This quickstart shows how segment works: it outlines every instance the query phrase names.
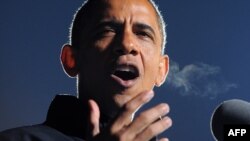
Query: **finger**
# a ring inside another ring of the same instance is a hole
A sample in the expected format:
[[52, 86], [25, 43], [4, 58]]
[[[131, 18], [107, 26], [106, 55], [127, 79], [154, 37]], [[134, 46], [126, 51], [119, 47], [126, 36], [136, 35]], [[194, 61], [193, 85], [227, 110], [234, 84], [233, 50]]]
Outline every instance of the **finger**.
[[94, 100], [89, 100], [88, 103], [89, 101], [90, 113], [90, 130], [92, 137], [96, 135], [100, 132], [99, 126], [100, 112], [99, 108], [97, 104]]
[[148, 102], [153, 98], [154, 94], [153, 90], [148, 92], [143, 92], [139, 94], [134, 98], [129, 101], [129, 102], [125, 104], [121, 112], [116, 119], [110, 131], [114, 133], [122, 129], [123, 127], [129, 125], [127, 124], [131, 122], [131, 119], [135, 112], [144, 104]]
[[158, 141], [169, 141], [169, 139], [167, 138], [163, 138]]
[[[147, 127], [144, 131], [137, 135], [139, 136], [136, 137], [136, 141], [146, 140], [150, 140], [153, 137], [161, 133], [172, 126], [172, 120], [168, 117], [164, 117], [163, 119], [158, 121]], [[163, 138], [162, 140], [164, 140]]]
[[139, 114], [139, 115], [133, 122], [130, 126], [127, 131], [129, 135], [130, 134], [133, 133], [138, 134], [144, 130], [149, 126], [155, 122], [158, 122], [155, 120], [159, 119], [159, 117], [166, 115], [169, 111], [169, 107], [166, 103], [162, 103]]

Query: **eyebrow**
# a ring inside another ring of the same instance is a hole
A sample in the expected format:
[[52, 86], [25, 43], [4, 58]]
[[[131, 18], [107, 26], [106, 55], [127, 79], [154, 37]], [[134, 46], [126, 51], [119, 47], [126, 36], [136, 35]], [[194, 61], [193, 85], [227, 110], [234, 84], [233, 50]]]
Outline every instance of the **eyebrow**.
[[146, 30], [148, 30], [154, 34], [155, 37], [155, 32], [153, 28], [150, 26], [144, 23], [137, 22], [134, 24], [136, 28]]
[[108, 26], [112, 27], [117, 28], [122, 26], [122, 23], [119, 21], [115, 20], [111, 20], [109, 21], [102, 21], [95, 26], [95, 29], [98, 29], [103, 27]]

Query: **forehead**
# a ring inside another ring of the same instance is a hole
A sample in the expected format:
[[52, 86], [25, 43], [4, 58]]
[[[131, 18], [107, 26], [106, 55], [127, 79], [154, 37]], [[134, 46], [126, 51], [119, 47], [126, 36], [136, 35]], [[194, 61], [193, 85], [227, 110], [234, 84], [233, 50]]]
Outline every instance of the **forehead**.
[[95, 11], [97, 12], [99, 11], [102, 16], [100, 17], [105, 18], [115, 18], [118, 20], [127, 20], [127, 18], [132, 19], [134, 18], [138, 20], [152, 21], [156, 22], [157, 20], [155, 11], [151, 4], [148, 0], [100, 0], [102, 5], [99, 10]]
[[148, 24], [150, 26], [157, 28], [158, 23], [156, 14], [155, 10], [152, 5], [148, 0], [93, 0], [94, 2], [89, 10], [91, 11], [87, 19], [88, 19], [88, 23], [86, 28], [88, 29], [89, 25], [91, 27], [97, 24], [102, 21], [109, 20], [114, 20], [122, 22], [126, 21], [132, 23], [136, 22]]

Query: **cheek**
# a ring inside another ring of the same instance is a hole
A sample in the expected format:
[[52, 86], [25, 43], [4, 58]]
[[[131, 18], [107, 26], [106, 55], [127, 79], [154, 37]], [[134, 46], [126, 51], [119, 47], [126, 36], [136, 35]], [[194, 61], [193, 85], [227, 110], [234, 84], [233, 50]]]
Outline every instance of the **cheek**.
[[112, 44], [113, 40], [113, 37], [108, 37], [94, 41], [93, 46], [95, 48], [101, 52], [106, 50], [108, 48], [110, 48], [108, 47]]
[[144, 69], [144, 73], [145, 77], [144, 79], [147, 79], [144, 81], [152, 85], [154, 84], [158, 73], [159, 65], [159, 56], [156, 52], [156, 51], [149, 50], [147, 51], [143, 51], [141, 57], [142, 55], [142, 61]]

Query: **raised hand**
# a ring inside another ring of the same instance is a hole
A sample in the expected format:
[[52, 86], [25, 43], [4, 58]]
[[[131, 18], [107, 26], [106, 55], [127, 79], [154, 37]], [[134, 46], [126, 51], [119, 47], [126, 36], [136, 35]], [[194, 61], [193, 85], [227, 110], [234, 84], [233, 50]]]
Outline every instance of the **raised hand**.
[[[100, 112], [97, 103], [93, 100], [89, 100], [90, 112], [90, 129], [92, 137], [91, 141], [102, 141], [106, 140], [111, 141], [147, 141], [166, 130], [172, 125], [172, 121], [169, 117], [165, 116], [169, 111], [169, 107], [166, 103], [162, 103], [155, 106], [147, 110], [140, 113], [136, 118], [132, 120], [134, 113], [143, 105], [148, 102], [152, 99], [154, 95], [153, 91], [145, 92], [141, 93], [124, 105], [120, 113], [113, 121], [110, 125], [105, 128], [102, 132], [100, 132], [99, 125]], [[163, 138], [159, 141], [167, 141], [167, 138]], [[164, 116], [162, 120], [158, 120], [160, 116]]]

